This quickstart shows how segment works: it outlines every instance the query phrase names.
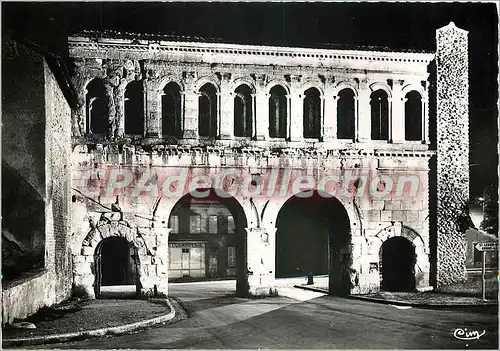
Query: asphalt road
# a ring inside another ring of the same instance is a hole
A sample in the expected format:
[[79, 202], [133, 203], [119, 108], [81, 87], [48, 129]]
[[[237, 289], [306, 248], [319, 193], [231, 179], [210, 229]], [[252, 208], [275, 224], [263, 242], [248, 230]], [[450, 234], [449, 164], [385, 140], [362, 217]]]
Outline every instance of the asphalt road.
[[[328, 296], [318, 293], [291, 288], [281, 288], [279, 297], [254, 300], [236, 298], [230, 295], [234, 290], [234, 282], [196, 283], [172, 285], [170, 295], [180, 297], [191, 317], [170, 325], [156, 327], [134, 334], [48, 345], [44, 348], [151, 348], [237, 349], [247, 348], [330, 349], [348, 348], [365, 349], [387, 349], [391, 348], [406, 349], [440, 348], [461, 349], [498, 349], [498, 327], [497, 310], [477, 311], [463, 309], [427, 309], [413, 308], [403, 309], [393, 306]], [[486, 332], [478, 339], [466, 341], [457, 339], [453, 334], [460, 327], [469, 333], [473, 331]]]

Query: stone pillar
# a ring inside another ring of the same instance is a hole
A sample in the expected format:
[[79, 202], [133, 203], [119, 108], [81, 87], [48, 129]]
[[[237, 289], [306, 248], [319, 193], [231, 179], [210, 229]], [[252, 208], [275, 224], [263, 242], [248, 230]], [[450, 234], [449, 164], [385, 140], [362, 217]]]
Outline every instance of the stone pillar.
[[325, 91], [324, 108], [324, 136], [323, 140], [326, 142], [336, 140], [337, 136], [337, 107], [338, 95], [334, 95], [333, 89], [327, 87]]
[[304, 92], [300, 90], [301, 75], [290, 75], [290, 92], [289, 101], [290, 101], [288, 113], [289, 117], [289, 128], [290, 132], [289, 137], [290, 141], [303, 141], [303, 108]]
[[168, 244], [169, 234], [172, 229], [167, 227], [165, 223], [160, 227], [155, 227], [157, 249], [156, 250], [156, 260], [158, 282], [157, 287], [157, 293], [168, 296], [168, 280], [169, 258], [169, 248]]
[[184, 124], [183, 139], [198, 139], [199, 135], [198, 130], [198, 103], [199, 93], [195, 91], [194, 82], [197, 76], [195, 72], [184, 72], [184, 74], [186, 85], [186, 90], [184, 96]]
[[246, 228], [247, 236], [247, 268], [249, 291], [249, 296], [272, 296], [276, 295], [275, 278], [275, 236], [276, 228], [265, 229], [263, 228]]
[[423, 98], [422, 99], [422, 142], [428, 145], [429, 141], [429, 123], [428, 114], [429, 116], [428, 109], [428, 101], [427, 97]]
[[393, 85], [392, 110], [392, 116], [390, 128], [391, 130], [390, 136], [393, 143], [399, 143], [404, 142], [405, 138], [405, 99], [403, 95], [402, 89], [404, 81], [400, 80], [395, 80]]
[[255, 110], [256, 128], [256, 140], [260, 141], [269, 139], [269, 95], [267, 94], [265, 85], [266, 81], [266, 75], [261, 75], [256, 77], [257, 84], [256, 85], [255, 105], [254, 112]]
[[360, 82], [359, 94], [358, 101], [358, 115], [356, 129], [357, 127], [357, 137], [359, 142], [363, 142], [367, 141], [371, 139], [371, 120], [370, 99], [371, 91], [368, 85], [366, 80]]
[[234, 135], [234, 93], [230, 89], [230, 84], [231, 74], [229, 73], [222, 74], [220, 100], [220, 117], [220, 133], [221, 139], [233, 139]]
[[469, 193], [469, 128], [468, 121], [469, 117], [468, 104], [469, 83], [468, 76], [468, 32], [458, 28], [452, 22], [446, 26], [436, 31], [436, 84], [437, 94], [436, 98], [437, 140], [437, 249], [436, 283], [437, 288], [465, 279], [465, 259], [466, 253], [465, 234], [459, 229], [460, 213], [467, 204]]
[[145, 135], [148, 137], [156, 137], [160, 136], [161, 132], [161, 114], [159, 114], [161, 107], [159, 99], [159, 95], [156, 89], [156, 85], [151, 80], [147, 79], [144, 84], [145, 96]]

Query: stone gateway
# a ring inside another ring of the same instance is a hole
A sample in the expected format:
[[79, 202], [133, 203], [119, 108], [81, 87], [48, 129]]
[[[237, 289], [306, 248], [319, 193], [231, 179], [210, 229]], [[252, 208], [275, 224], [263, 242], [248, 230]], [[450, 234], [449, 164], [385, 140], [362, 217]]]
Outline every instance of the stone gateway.
[[[468, 199], [467, 33], [451, 24], [437, 31], [437, 53], [314, 49], [193, 42], [106, 33], [85, 32], [69, 38], [69, 50], [76, 66], [72, 81], [77, 90], [78, 108], [72, 110], [73, 148], [71, 158], [72, 203], [71, 218], [74, 293], [98, 298], [101, 285], [106, 284], [107, 246], [123, 247], [124, 256], [114, 263], [122, 266], [122, 283], [136, 285], [139, 295], [168, 294], [168, 281], [235, 277], [239, 296], [275, 295], [277, 278], [328, 274], [330, 293], [340, 295], [388, 290], [399, 291], [424, 290], [461, 279], [465, 257], [463, 234], [455, 226], [458, 210]], [[436, 116], [429, 115], [431, 103], [436, 103]]]

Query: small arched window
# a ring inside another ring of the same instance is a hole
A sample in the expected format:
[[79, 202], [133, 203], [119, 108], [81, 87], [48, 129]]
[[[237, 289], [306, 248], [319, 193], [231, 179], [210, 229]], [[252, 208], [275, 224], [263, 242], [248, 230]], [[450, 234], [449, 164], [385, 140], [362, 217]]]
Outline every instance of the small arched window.
[[125, 104], [124, 108], [125, 122], [125, 134], [134, 135], [142, 135], [144, 132], [144, 96], [143, 83], [139, 81], [131, 81], [127, 86], [125, 90]]
[[87, 124], [86, 122], [87, 133], [91, 133], [98, 134], [107, 133], [109, 129], [108, 114], [108, 110], [105, 87], [102, 79], [96, 78], [88, 83], [86, 90], [87, 90], [86, 99], [86, 116]]
[[321, 125], [320, 121], [321, 115], [321, 101], [320, 92], [315, 88], [311, 88], [306, 90], [304, 94], [303, 109], [303, 134], [304, 138], [311, 138], [320, 139], [320, 129]]
[[287, 115], [288, 111], [287, 106], [287, 95], [286, 90], [282, 87], [278, 85], [273, 87], [270, 91], [269, 104], [269, 136], [272, 138], [286, 138], [287, 122]]
[[349, 139], [353, 140], [355, 137], [355, 97], [354, 93], [352, 89], [347, 88], [342, 90], [338, 93], [337, 108], [337, 139]]
[[164, 88], [161, 98], [162, 124], [162, 135], [167, 136], [180, 137], [182, 129], [181, 106], [181, 101], [180, 86], [173, 82], [169, 82]]
[[199, 106], [199, 117], [198, 121], [199, 133], [200, 136], [209, 137], [217, 137], [217, 93], [215, 88], [212, 84], [208, 83], [200, 87]]
[[422, 140], [422, 126], [423, 122], [422, 113], [422, 102], [421, 95], [416, 91], [412, 91], [407, 93], [405, 97], [406, 98], [405, 105], [405, 140], [413, 141], [417, 141]]
[[389, 140], [389, 118], [388, 99], [388, 95], [384, 90], [380, 89], [381, 90], [374, 91], [371, 95], [371, 140]]
[[235, 90], [234, 107], [234, 135], [238, 137], [252, 137], [252, 100], [251, 89], [246, 85], [241, 85]]

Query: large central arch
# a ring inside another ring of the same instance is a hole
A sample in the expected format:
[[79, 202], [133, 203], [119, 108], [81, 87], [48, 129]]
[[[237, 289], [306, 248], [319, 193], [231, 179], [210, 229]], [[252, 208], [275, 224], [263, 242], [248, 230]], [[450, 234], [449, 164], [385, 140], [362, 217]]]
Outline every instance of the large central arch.
[[246, 237], [247, 219], [243, 207], [233, 196], [219, 189], [209, 188], [199, 188], [185, 195], [176, 202], [170, 213], [168, 224], [171, 229], [169, 237], [170, 252], [169, 275], [172, 280], [178, 279], [203, 280], [207, 279], [236, 277], [236, 294], [243, 296], [247, 295], [249, 288], [246, 276]]
[[285, 202], [278, 213], [276, 224], [276, 278], [306, 275], [310, 273], [317, 274], [329, 274], [329, 290], [331, 294], [340, 295], [350, 294], [350, 269], [352, 265], [350, 251], [351, 238], [349, 217], [347, 211], [339, 200], [318, 191], [309, 191], [295, 194]]

